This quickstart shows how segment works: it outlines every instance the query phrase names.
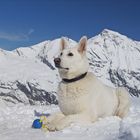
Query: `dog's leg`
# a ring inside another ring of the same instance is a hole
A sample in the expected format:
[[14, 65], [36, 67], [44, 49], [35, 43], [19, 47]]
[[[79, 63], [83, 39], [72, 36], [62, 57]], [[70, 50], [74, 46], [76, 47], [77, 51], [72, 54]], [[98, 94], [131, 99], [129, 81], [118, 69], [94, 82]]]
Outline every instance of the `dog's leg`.
[[130, 100], [128, 94], [126, 90], [122, 88], [119, 88], [118, 92], [118, 96], [119, 104], [116, 114], [118, 116], [121, 118], [124, 118], [128, 113], [130, 105]]
[[62, 119], [56, 122], [58, 123], [54, 124], [51, 124], [48, 128], [48, 129], [53, 131], [56, 130], [61, 130], [66, 127], [70, 126], [70, 124], [75, 122], [78, 123], [82, 124], [86, 124], [91, 122], [91, 120], [89, 116], [85, 114], [73, 114], [75, 115], [70, 115], [66, 116]]

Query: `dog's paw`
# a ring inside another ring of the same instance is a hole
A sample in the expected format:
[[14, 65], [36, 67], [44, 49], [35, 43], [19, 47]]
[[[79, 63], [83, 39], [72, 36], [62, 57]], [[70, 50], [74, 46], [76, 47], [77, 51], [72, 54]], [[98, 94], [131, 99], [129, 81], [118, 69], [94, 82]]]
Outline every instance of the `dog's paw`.
[[55, 130], [59, 131], [65, 128], [65, 125], [59, 123], [55, 126]]
[[54, 124], [49, 124], [51, 123], [47, 124], [47, 129], [50, 131], [56, 131], [56, 128]]
[[51, 123], [47, 124], [47, 127], [49, 131], [59, 131], [63, 129], [64, 127], [65, 129], [65, 125], [58, 123]]

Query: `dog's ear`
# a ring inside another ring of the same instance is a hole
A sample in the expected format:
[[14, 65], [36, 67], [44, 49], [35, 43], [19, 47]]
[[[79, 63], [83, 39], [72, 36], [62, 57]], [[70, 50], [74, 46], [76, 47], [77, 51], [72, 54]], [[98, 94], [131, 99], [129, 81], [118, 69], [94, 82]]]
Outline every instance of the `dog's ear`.
[[78, 46], [78, 50], [81, 54], [82, 53], [86, 52], [87, 44], [87, 38], [88, 37], [84, 36], [80, 39]]
[[60, 49], [61, 51], [65, 49], [68, 45], [68, 42], [65, 37], [63, 37], [61, 38], [61, 42], [60, 47], [61, 45]]

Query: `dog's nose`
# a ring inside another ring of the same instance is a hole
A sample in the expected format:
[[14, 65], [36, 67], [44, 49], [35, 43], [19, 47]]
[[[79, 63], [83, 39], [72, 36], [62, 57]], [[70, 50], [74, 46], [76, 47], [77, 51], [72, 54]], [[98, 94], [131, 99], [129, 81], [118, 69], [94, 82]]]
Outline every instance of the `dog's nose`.
[[55, 65], [60, 65], [61, 59], [59, 58], [55, 58], [54, 61]]

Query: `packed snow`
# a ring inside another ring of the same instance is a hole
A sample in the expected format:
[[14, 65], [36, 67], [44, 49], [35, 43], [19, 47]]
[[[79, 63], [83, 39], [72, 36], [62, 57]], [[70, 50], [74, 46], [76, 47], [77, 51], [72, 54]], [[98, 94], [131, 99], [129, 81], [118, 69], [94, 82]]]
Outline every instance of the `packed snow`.
[[[139, 140], [140, 138], [140, 106], [139, 104], [133, 103], [130, 109], [130, 111], [127, 117], [122, 120], [119, 118], [115, 116], [113, 116], [105, 118], [101, 118], [96, 122], [92, 124], [89, 125], [71, 124], [71, 126], [62, 130], [63, 131], [50, 132], [43, 129], [35, 129], [31, 127], [34, 119], [40, 118], [42, 115], [47, 117], [47, 116], [56, 112], [60, 110], [59, 109], [57, 105], [40, 106], [40, 105], [36, 106], [24, 105], [23, 104], [9, 105], [1, 101], [0, 106], [0, 140], [32, 140], [30, 139], [37, 140], [90, 140], [94, 140], [92, 139], [101, 140]], [[134, 101], [137, 99], [133, 99]]]

